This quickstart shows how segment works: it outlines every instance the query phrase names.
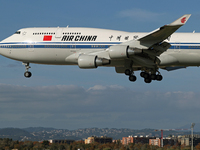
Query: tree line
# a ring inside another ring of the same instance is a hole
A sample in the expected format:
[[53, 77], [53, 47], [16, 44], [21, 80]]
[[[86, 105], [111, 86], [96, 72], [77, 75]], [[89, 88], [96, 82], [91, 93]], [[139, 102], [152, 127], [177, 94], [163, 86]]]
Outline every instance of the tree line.
[[[115, 142], [111, 143], [102, 144], [95, 142], [96, 143], [86, 144], [85, 145], [84, 141], [76, 141], [70, 144], [62, 143], [49, 143], [49, 141], [38, 142], [34, 141], [14, 141], [11, 139], [7, 138], [1, 139], [0, 137], [0, 150], [10, 150], [14, 149], [23, 150], [190, 150], [190, 147], [181, 145], [178, 144], [173, 146], [167, 145], [166, 145], [162, 148], [160, 148], [160, 147], [147, 144], [137, 143], [131, 143], [128, 145], [122, 145], [121, 141], [119, 140]], [[194, 146], [194, 150], [200, 150], [200, 142], [195, 148]]]

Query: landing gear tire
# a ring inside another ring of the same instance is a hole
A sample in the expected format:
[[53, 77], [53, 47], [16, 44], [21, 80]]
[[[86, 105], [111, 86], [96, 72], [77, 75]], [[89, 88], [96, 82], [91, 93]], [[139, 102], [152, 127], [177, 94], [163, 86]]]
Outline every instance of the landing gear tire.
[[161, 81], [163, 79], [162, 75], [156, 75], [156, 79], [157, 81]]
[[140, 75], [140, 76], [144, 78], [144, 76], [145, 72], [141, 72]]
[[151, 83], [152, 79], [151, 81], [151, 78], [146, 78], [144, 79], [145, 83]]
[[32, 73], [28, 71], [27, 70], [24, 74], [24, 75], [26, 78], [30, 78], [32, 75]]
[[157, 78], [156, 74], [151, 74], [150, 76], [152, 80], [156, 80]]
[[30, 78], [32, 75], [32, 73], [27, 70], [30, 70], [28, 69], [32, 67], [29, 66], [29, 63], [24, 63], [24, 62], [21, 64], [25, 65], [25, 71], [24, 75], [26, 78]]
[[131, 71], [128, 69], [125, 70], [125, 75], [130, 76], [131, 75]]
[[150, 78], [150, 77], [149, 73], [146, 73], [145, 71], [144, 76], [145, 79]]
[[130, 81], [135, 82], [137, 78], [136, 77], [135, 75], [130, 75], [129, 78]]

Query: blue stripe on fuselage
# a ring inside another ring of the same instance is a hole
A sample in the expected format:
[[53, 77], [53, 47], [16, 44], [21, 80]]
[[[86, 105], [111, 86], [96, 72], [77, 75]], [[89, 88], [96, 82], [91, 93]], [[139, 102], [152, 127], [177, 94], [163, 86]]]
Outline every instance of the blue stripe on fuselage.
[[[120, 42], [12, 42], [8, 43], [0, 43], [0, 48], [15, 48], [13, 49], [20, 48], [67, 48], [90, 49], [108, 48], [113, 45], [120, 44]], [[200, 43], [170, 43], [172, 46], [168, 49], [200, 49]]]

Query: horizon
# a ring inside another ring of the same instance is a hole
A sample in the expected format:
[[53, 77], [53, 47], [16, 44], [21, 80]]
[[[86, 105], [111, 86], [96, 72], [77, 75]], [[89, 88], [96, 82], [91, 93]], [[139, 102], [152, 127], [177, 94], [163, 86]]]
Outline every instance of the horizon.
[[[10, 129], [8, 128], [15, 129], [20, 129], [35, 128], [42, 128], [49, 129], [64, 130], [68, 130], [70, 131], [75, 130], [90, 129], [115, 129], [119, 130], [123, 129], [136, 130], [160, 130], [162, 129], [147, 128], [140, 129], [124, 128], [111, 128], [113, 127], [109, 128], [105, 127], [105, 128], [94, 127], [82, 128], [72, 129], [68, 129], [62, 128], [64, 129], [59, 128], [49, 127], [43, 127], [40, 126], [36, 127], [24, 127], [22, 128], [18, 127], [20, 128], [16, 127], [10, 127], [0, 128], [1, 129]], [[169, 131], [184, 132], [190, 132], [191, 128], [180, 128], [183, 129], [183, 130], [179, 130], [181, 129], [179, 128], [175, 128], [175, 130], [170, 130], [169, 128]], [[194, 132], [200, 132], [200, 128], [195, 130], [199, 130], [199, 131], [195, 131], [194, 129]], [[188, 130], [184, 130], [185, 129], [189, 129]], [[165, 130], [164, 128], [163, 130]], [[166, 130], [165, 132], [167, 132]], [[199, 124], [200, 126], [200, 123]]]

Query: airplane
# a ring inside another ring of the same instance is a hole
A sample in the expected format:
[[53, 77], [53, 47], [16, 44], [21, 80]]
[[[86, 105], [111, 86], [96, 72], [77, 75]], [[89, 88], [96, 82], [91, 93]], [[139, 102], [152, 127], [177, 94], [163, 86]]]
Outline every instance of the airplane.
[[30, 67], [30, 63], [54, 65], [77, 65], [82, 69], [89, 69], [96, 68], [100, 66], [111, 67], [115, 67], [115, 71], [118, 73], [123, 73], [128, 76], [130, 81], [134, 82], [137, 78], [134, 74], [135, 71], [141, 71], [140, 75], [146, 83], [150, 83], [154, 80], [160, 81], [164, 78], [159, 71], [159, 69], [163, 69], [169, 71], [192, 66], [200, 66], [200, 41], [199, 43], [200, 33], [173, 33], [178, 29], [185, 24], [191, 15], [192, 14], [186, 14], [181, 17], [170, 24], [161, 27], [149, 33], [129, 32], [105, 29], [93, 28], [63, 27], [33, 28], [24, 28], [17, 31], [14, 34], [0, 42], [0, 54], [5, 57], [19, 61], [25, 66], [25, 71], [24, 76], [29, 79], [33, 74], [29, 71]]

